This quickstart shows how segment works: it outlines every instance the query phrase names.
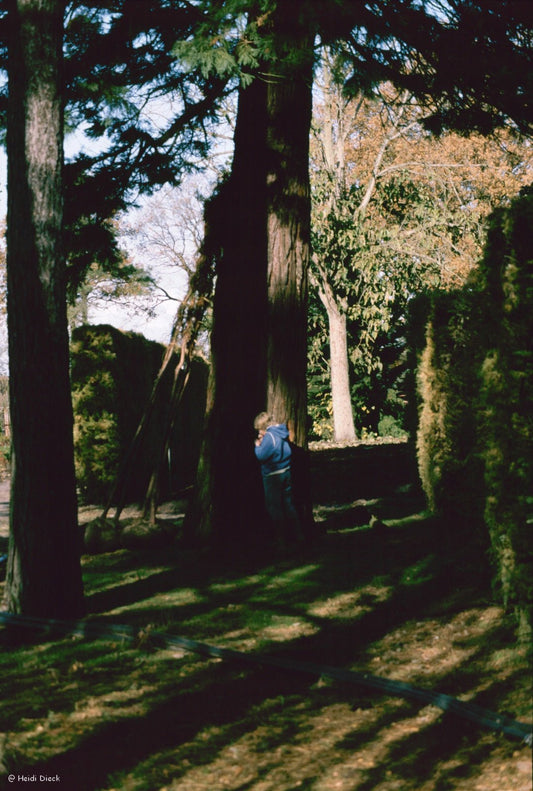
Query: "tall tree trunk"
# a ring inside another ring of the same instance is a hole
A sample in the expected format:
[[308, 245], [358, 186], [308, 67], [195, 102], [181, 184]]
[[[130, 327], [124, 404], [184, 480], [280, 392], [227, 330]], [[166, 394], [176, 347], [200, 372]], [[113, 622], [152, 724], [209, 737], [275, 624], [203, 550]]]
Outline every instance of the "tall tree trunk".
[[327, 311], [329, 327], [330, 355], [330, 369], [334, 432], [334, 438], [336, 442], [349, 442], [355, 440], [356, 436], [351, 397], [349, 377], [349, 365], [346, 316], [341, 310], [335, 300], [330, 300], [327, 306]]
[[241, 543], [263, 531], [264, 508], [262, 488], [253, 445], [253, 417], [266, 407], [293, 424], [296, 443], [306, 445], [306, 376], [307, 270], [309, 254], [309, 225], [308, 146], [311, 112], [313, 37], [299, 19], [306, 5], [302, 0], [295, 0], [274, 13], [264, 28], [274, 48], [281, 39], [286, 48], [278, 51], [278, 59], [240, 92], [235, 139], [235, 153], [231, 176], [214, 201], [209, 232], [215, 240], [217, 268], [212, 337], [212, 363], [206, 436], [200, 462], [195, 498], [189, 513], [190, 526], [200, 537], [212, 536], [221, 543], [232, 548], [231, 538]]
[[277, 59], [268, 83], [267, 98], [267, 123], [268, 169], [267, 173], [268, 287], [268, 385], [267, 408], [277, 420], [287, 422], [292, 426], [295, 444], [305, 447], [307, 443], [307, 341], [308, 273], [310, 250], [309, 138], [312, 110], [313, 50], [313, 32], [305, 19], [306, 2], [296, 0], [290, 4], [279, 3], [271, 23], [273, 39], [277, 46]]
[[9, 7], [10, 30], [8, 136], [8, 224], [7, 241], [9, 346], [10, 360], [10, 398], [14, 459], [12, 475], [10, 530], [5, 606], [12, 612], [51, 617], [70, 617], [82, 614], [83, 604], [72, 431], [73, 423], [70, 391], [64, 261], [61, 248], [62, 212], [63, 117], [61, 91], [62, 15], [64, 3], [60, 0], [11, 0]]
[[206, 433], [200, 460], [195, 495], [188, 514], [188, 523], [192, 531], [203, 540], [208, 537], [215, 543], [226, 545], [233, 539], [240, 543], [261, 529], [262, 511], [260, 507], [261, 483], [253, 445], [253, 418], [264, 407], [266, 388], [266, 248], [265, 171], [266, 87], [263, 81], [255, 80], [240, 92], [235, 138], [235, 152], [231, 175], [212, 200], [207, 213], [205, 246], [216, 261], [216, 280], [211, 341], [211, 371], [208, 395]]

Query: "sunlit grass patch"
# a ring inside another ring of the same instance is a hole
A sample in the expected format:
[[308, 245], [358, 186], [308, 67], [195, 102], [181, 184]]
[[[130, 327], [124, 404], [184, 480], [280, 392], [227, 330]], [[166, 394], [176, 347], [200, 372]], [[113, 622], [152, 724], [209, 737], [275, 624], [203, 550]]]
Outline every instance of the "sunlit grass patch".
[[232, 594], [239, 590], [246, 590], [263, 586], [271, 578], [267, 573], [259, 574], [245, 575], [237, 581], [218, 580], [209, 584], [208, 589], [210, 593], [217, 595]]
[[137, 601], [132, 604], [117, 607], [112, 610], [114, 616], [119, 617], [121, 614], [126, 613], [133, 609], [137, 612], [142, 611], [146, 611], [151, 614], [155, 611], [159, 611], [160, 614], [164, 613], [166, 618], [168, 618], [168, 613], [176, 609], [188, 607], [192, 605], [196, 605], [206, 601], [206, 597], [196, 590], [189, 588], [180, 589], [176, 589], [154, 594], [141, 601]]
[[320, 567], [316, 564], [310, 564], [300, 565], [296, 564], [283, 570], [273, 569], [272, 574], [263, 588], [268, 591], [281, 588], [287, 591], [305, 584], [307, 578]]
[[318, 631], [317, 627], [311, 624], [306, 622], [304, 618], [291, 614], [281, 614], [274, 611], [264, 610], [260, 612], [249, 611], [247, 619], [248, 625], [251, 630], [256, 633], [257, 639], [260, 644], [264, 645], [270, 642], [281, 642], [293, 640], [299, 637], [308, 636]]
[[318, 599], [311, 604], [308, 609], [308, 614], [325, 618], [343, 619], [348, 617], [354, 619], [371, 610], [378, 604], [386, 601], [393, 593], [393, 587], [370, 585], [360, 589], [331, 596], [326, 599]]

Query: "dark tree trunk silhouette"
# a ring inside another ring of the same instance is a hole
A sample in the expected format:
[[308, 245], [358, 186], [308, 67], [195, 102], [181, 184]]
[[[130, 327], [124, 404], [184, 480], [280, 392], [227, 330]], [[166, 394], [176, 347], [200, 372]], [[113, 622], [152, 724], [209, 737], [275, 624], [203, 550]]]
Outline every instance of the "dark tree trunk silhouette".
[[188, 522], [194, 533], [202, 537], [211, 536], [223, 542], [252, 532], [260, 517], [260, 484], [253, 451], [253, 417], [263, 408], [266, 389], [266, 272], [267, 260], [265, 182], [264, 162], [265, 158], [266, 87], [263, 81], [256, 80], [240, 93], [235, 139], [235, 154], [231, 175], [212, 200], [206, 225], [206, 246], [215, 259], [217, 275], [214, 299], [211, 344], [211, 371], [208, 395], [206, 433], [199, 466], [195, 496], [188, 515]]
[[7, 244], [10, 389], [13, 453], [10, 529], [5, 605], [11, 612], [51, 617], [77, 616], [83, 612], [83, 602], [72, 432], [73, 422], [70, 392], [64, 261], [61, 248], [62, 208], [63, 111], [60, 84], [63, 3], [59, 0], [11, 0], [8, 11], [9, 29], [8, 186], [8, 221]]
[[308, 144], [311, 115], [313, 35], [305, 21], [305, 3], [295, 1], [271, 15], [264, 30], [276, 52], [273, 62], [257, 73], [252, 83], [240, 91], [235, 138], [235, 154], [230, 177], [213, 201], [206, 243], [217, 263], [212, 338], [212, 369], [208, 399], [206, 434], [200, 462], [195, 496], [188, 515], [189, 529], [203, 539], [209, 536], [214, 543], [232, 548], [257, 539], [264, 529], [263, 493], [254, 448], [253, 416], [264, 409], [273, 410], [277, 419], [290, 422], [297, 445], [306, 446], [306, 376], [307, 270], [309, 254], [309, 223]]

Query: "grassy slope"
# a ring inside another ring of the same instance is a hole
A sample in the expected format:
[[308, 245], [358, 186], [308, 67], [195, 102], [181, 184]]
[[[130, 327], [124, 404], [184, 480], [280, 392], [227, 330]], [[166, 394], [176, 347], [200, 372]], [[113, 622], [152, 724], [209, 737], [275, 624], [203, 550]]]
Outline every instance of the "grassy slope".
[[[513, 627], [506, 615], [492, 603], [486, 583], [471, 564], [442, 553], [432, 522], [416, 510], [419, 503], [400, 494], [371, 503], [386, 523], [378, 530], [361, 523], [361, 504], [329, 503], [315, 509], [327, 530], [311, 552], [281, 560], [264, 556], [253, 561], [166, 549], [131, 552], [125, 550], [83, 558], [88, 610], [98, 622], [128, 623], [142, 632], [136, 643], [29, 635], [16, 641], [6, 630], [0, 632], [0, 726], [5, 771], [58, 775], [68, 791], [179, 789], [183, 791], [291, 791], [295, 789], [357, 791], [531, 791], [531, 750], [432, 707], [385, 696], [374, 691], [265, 667], [257, 669], [206, 659], [174, 649], [156, 649], [149, 641], [150, 628], [249, 652], [266, 651], [284, 656], [366, 671], [441, 691], [531, 723], [531, 689], [526, 656], [514, 646]], [[28, 787], [15, 781], [6, 787]]]

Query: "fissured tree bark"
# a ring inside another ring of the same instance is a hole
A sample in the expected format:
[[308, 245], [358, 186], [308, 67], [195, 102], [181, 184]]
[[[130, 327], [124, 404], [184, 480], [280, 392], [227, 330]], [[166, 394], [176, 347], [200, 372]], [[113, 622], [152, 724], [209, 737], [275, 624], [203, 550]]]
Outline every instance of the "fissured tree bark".
[[8, 174], [8, 219], [7, 242], [9, 348], [10, 362], [10, 400], [13, 447], [10, 529], [5, 605], [11, 612], [47, 617], [77, 616], [82, 613], [83, 605], [72, 430], [73, 425], [69, 378], [64, 259], [62, 249], [62, 216], [63, 116], [61, 86], [62, 36], [64, 3], [60, 0], [10, 0], [8, 9], [9, 35]]
[[190, 529], [203, 539], [235, 549], [234, 540], [243, 545], [263, 532], [264, 505], [259, 466], [254, 455], [253, 417], [265, 408], [278, 420], [289, 422], [295, 443], [305, 447], [307, 423], [306, 382], [307, 271], [309, 259], [310, 201], [308, 171], [308, 150], [312, 100], [313, 32], [306, 18], [306, 2], [295, 0], [265, 15], [264, 34], [272, 55], [267, 65], [255, 73], [253, 81], [240, 91], [235, 137], [235, 152], [231, 175], [215, 197], [208, 213], [205, 254], [213, 255], [217, 264], [212, 336], [212, 367], [205, 443], [200, 462], [195, 496], [189, 514]]
[[314, 30], [307, 15], [309, 4], [300, 0], [289, 4], [279, 2], [270, 22], [272, 40], [276, 46], [273, 72], [267, 81], [267, 173], [268, 310], [267, 345], [267, 409], [278, 420], [290, 424], [295, 444], [304, 448], [307, 443], [307, 391], [306, 372], [307, 350], [308, 271], [310, 256], [310, 220], [309, 141], [312, 107], [313, 58]]

